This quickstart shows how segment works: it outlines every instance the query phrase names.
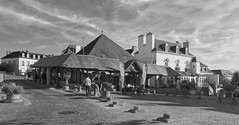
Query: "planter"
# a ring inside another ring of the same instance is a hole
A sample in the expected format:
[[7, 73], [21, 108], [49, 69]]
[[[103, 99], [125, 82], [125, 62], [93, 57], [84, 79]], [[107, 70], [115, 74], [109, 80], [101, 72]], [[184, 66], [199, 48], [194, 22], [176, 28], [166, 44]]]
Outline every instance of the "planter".
[[107, 99], [110, 98], [110, 91], [103, 91], [103, 98]]
[[63, 90], [68, 91], [70, 90], [69, 87], [70, 86], [65, 86], [64, 85]]
[[22, 100], [21, 99], [21, 95], [19, 94], [7, 94], [6, 99], [4, 102], [10, 103], [21, 102]]

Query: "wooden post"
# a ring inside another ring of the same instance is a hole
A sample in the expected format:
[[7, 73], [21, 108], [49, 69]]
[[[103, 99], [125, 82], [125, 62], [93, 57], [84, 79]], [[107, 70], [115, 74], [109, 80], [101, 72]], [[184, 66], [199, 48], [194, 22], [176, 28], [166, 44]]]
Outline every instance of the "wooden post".
[[47, 85], [51, 85], [52, 83], [52, 68], [51, 67], [47, 67]]

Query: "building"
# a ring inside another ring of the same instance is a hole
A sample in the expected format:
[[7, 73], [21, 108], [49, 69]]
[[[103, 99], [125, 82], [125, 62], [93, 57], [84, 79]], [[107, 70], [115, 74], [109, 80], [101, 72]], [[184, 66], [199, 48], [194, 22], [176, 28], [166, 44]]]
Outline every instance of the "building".
[[44, 58], [47, 56], [43, 54], [32, 53], [27, 51], [13, 51], [15, 52], [6, 51], [6, 56], [2, 57], [1, 59], [1, 63], [13, 64], [14, 68], [14, 73], [17, 74], [25, 74], [29, 69], [30, 71], [30, 66], [39, 60], [39, 59]]
[[[134, 54], [136, 58], [137, 59], [143, 62], [149, 63], [166, 66], [170, 67], [175, 70], [181, 74], [181, 76], [177, 78], [168, 76], [163, 78], [164, 83], [168, 86], [171, 84], [176, 84], [177, 79], [182, 80], [187, 80], [191, 81], [193, 78], [197, 84], [200, 86], [204, 81], [207, 77], [207, 75], [212, 75], [213, 73], [209, 70], [208, 66], [199, 61], [197, 61], [195, 56], [194, 55], [190, 53], [190, 46], [188, 41], [181, 43], [177, 41], [175, 42], [171, 42], [163, 40], [156, 39], [154, 34], [149, 32], [148, 34], [138, 36], [138, 51]], [[154, 85], [156, 79], [151, 77], [150, 82], [151, 86], [155, 86]]]
[[67, 54], [76, 53], [80, 51], [81, 50], [81, 46], [79, 45], [69, 45], [67, 48], [62, 51], [62, 54]]
[[[224, 70], [220, 69], [218, 70], [213, 70], [211, 71], [215, 74], [216, 74], [220, 75], [218, 76], [229, 81], [231, 81], [233, 76], [233, 71], [229, 70]], [[221, 78], [221, 80], [222, 80], [222, 79]], [[221, 81], [220, 80], [220, 82], [221, 82]]]

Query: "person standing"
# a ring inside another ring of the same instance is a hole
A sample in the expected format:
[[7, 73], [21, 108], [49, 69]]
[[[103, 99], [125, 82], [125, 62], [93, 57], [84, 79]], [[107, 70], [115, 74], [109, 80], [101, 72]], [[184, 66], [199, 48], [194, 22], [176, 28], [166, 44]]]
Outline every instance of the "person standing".
[[86, 75], [86, 77], [84, 81], [84, 84], [86, 88], [86, 96], [90, 96], [91, 94], [91, 81], [88, 75]]

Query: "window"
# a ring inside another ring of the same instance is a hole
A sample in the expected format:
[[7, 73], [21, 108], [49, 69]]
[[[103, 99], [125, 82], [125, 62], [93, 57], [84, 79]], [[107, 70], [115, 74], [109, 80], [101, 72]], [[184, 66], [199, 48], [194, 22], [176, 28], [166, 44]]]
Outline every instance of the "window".
[[25, 53], [22, 53], [22, 57], [24, 58], [25, 57]]
[[165, 66], [168, 66], [169, 60], [168, 58], [164, 60], [165, 64]]
[[23, 60], [22, 62], [22, 66], [25, 66], [25, 62]]
[[35, 59], [35, 55], [33, 55], [33, 59]]
[[178, 59], [174, 62], [176, 63], [176, 67], [179, 67], [179, 63], [180, 61]]
[[30, 61], [28, 61], [27, 64], [28, 68], [30, 65]]
[[189, 62], [187, 60], [185, 63], [185, 67], [189, 67]]

